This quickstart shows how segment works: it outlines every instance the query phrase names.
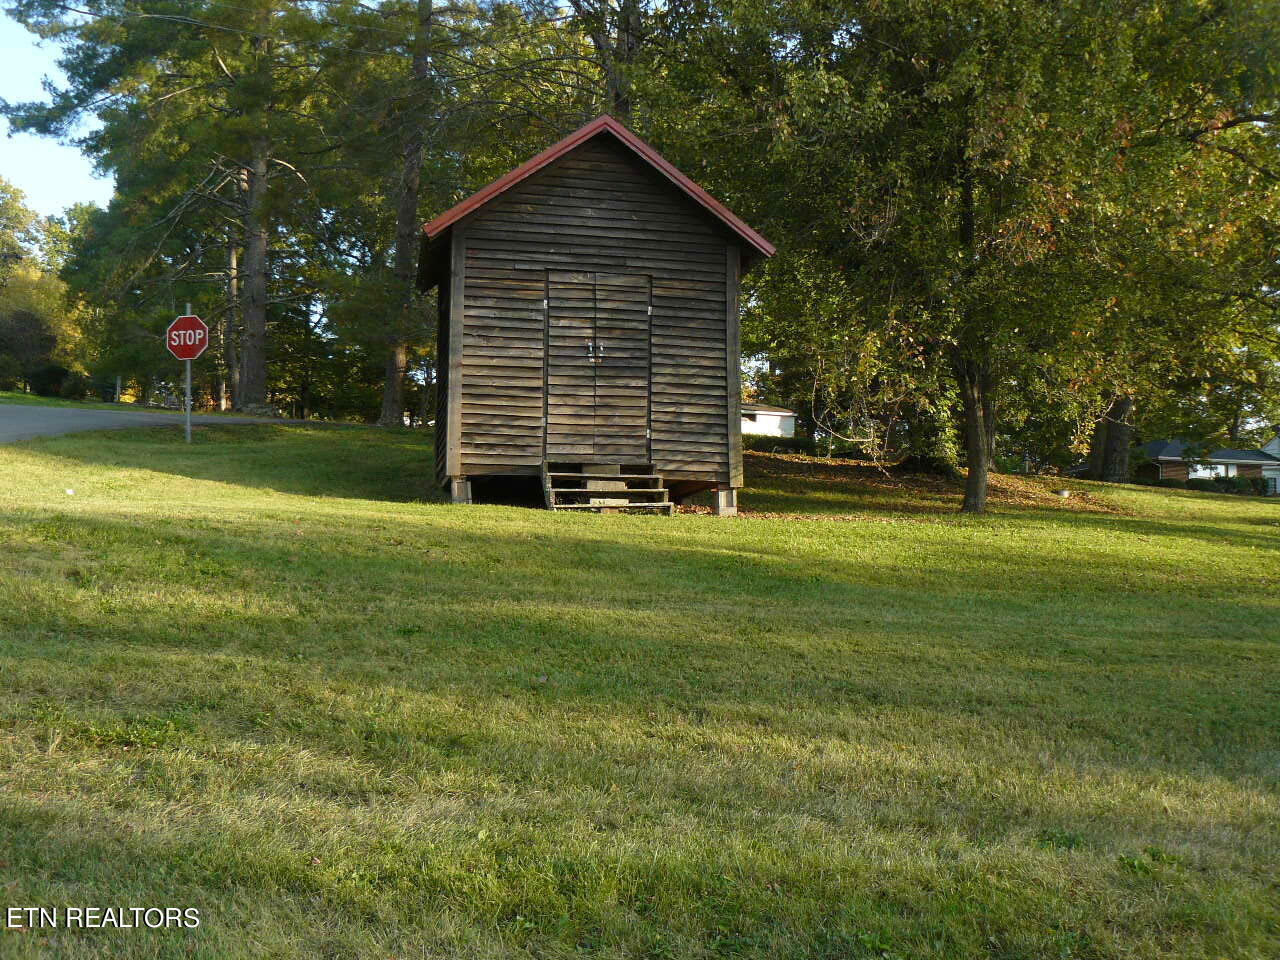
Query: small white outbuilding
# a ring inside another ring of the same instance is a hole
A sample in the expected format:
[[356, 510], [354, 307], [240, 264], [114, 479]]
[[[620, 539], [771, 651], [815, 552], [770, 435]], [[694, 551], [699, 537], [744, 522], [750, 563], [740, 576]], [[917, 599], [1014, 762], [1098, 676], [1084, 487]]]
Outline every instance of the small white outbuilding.
[[744, 402], [741, 406], [741, 432], [745, 435], [754, 435], [791, 438], [795, 436], [795, 412], [784, 408]]

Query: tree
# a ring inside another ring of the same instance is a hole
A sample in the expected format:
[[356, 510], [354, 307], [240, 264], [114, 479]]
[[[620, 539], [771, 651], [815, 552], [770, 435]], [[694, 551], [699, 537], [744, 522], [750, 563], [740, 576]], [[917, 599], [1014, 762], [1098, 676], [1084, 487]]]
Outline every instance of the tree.
[[630, 122], [634, 105], [635, 72], [641, 56], [641, 49], [650, 32], [649, 14], [645, 0], [619, 0], [616, 4], [608, 0], [570, 0], [576, 19], [590, 39], [594, 56], [593, 60], [602, 80], [605, 111], [625, 123]]
[[36, 214], [26, 206], [24, 194], [5, 179], [0, 176], [0, 288], [4, 285], [13, 274], [19, 262], [30, 255], [36, 240]]
[[26, 263], [17, 267], [0, 293], [0, 357], [7, 358], [4, 365], [26, 390], [31, 390], [33, 379], [41, 369], [58, 362], [65, 365], [72, 362], [76, 332], [68, 317], [64, 302], [64, 287], [56, 278]]
[[[299, 158], [317, 155], [327, 146], [323, 125], [308, 110], [316, 86], [323, 29], [310, 6], [275, 0], [253, 0], [232, 8], [218, 2], [184, 4], [181, 11], [142, 11], [122, 0], [105, 0], [80, 14], [53, 0], [21, 0], [10, 12], [38, 34], [55, 38], [65, 47], [60, 63], [67, 76], [67, 88], [55, 92], [52, 103], [6, 105], [5, 112], [16, 129], [63, 136], [83, 116], [93, 114], [102, 126], [80, 142], [100, 166], [116, 173], [119, 192], [135, 211], [133, 241], [151, 248], [136, 260], [143, 271], [167, 259], [170, 269], [165, 285], [205, 265], [192, 253], [207, 251], [232, 222], [242, 244], [236, 274], [240, 299], [239, 408], [252, 412], [267, 411], [268, 312], [272, 300], [292, 293], [272, 290], [270, 246], [289, 208], [309, 201], [311, 190]], [[176, 256], [174, 240], [184, 232], [197, 240]]]
[[[1082, 2], [1024, 5], [967, 2], [784, 4], [764, 0], [744, 3], [703, 2], [672, 7], [665, 18], [674, 64], [662, 78], [673, 90], [660, 125], [725, 185], [736, 180], [767, 229], [789, 239], [765, 282], [785, 276], [792, 258], [823, 258], [841, 278], [851, 308], [832, 314], [828, 339], [876, 342], [876, 350], [904, 350], [895, 366], [906, 371], [911, 351], [922, 351], [920, 390], [941, 370], [950, 376], [960, 403], [967, 470], [963, 511], [983, 512], [1002, 405], [1017, 407], [1042, 384], [1072, 385], [1090, 398], [1130, 393], [1102, 384], [1112, 372], [1088, 362], [1119, 313], [1111, 307], [1132, 250], [1100, 241], [1122, 218], [1135, 189], [1199, 191], [1185, 158], [1222, 133], [1261, 142], [1277, 91], [1265, 58], [1239, 56], [1244, 46], [1274, 39], [1268, 4], [1239, 9], [1186, 4], [1115, 7]], [[1160, 230], [1165, 239], [1188, 226], [1187, 211], [1164, 205], [1175, 217]], [[754, 172], [743, 171], [742, 155], [763, 158]], [[1220, 144], [1246, 157], [1258, 157], [1262, 142], [1247, 150]], [[1260, 202], [1257, 187], [1243, 194], [1247, 203]]]
[[427, 130], [431, 115], [433, 0], [417, 0], [417, 15], [414, 32], [412, 61], [409, 68], [414, 96], [408, 98], [407, 108], [401, 111], [403, 130], [400, 171], [395, 193], [396, 217], [393, 274], [397, 297], [389, 323], [389, 342], [381, 411], [379, 422], [382, 426], [402, 425], [404, 413], [404, 379], [408, 361], [409, 314], [414, 309], [417, 260], [420, 243], [419, 188]]

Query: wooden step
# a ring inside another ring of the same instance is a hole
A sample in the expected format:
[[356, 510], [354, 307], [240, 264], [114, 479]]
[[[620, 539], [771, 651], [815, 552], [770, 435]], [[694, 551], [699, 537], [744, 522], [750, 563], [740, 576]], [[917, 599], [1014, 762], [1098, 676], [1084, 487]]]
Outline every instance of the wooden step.
[[674, 504], [668, 501], [658, 503], [636, 503], [613, 506], [605, 506], [593, 504], [559, 504], [552, 508], [555, 510], [588, 510], [617, 512], [626, 511], [661, 512], [669, 514], [673, 512]]
[[656, 474], [547, 474], [554, 479], [561, 477], [572, 480], [663, 480]]
[[553, 510], [581, 510], [601, 512], [673, 513], [674, 507], [669, 500], [661, 476], [653, 472], [653, 464], [635, 462], [599, 463], [581, 461], [560, 460], [543, 463], [541, 475], [546, 507]]
[[564, 494], [605, 498], [647, 498], [655, 496], [666, 497], [667, 493], [666, 489], [661, 487], [612, 489], [565, 487], [553, 487], [550, 491], [555, 494]]
[[639, 475], [653, 475], [653, 463], [630, 461], [620, 461], [616, 463], [597, 463], [589, 461], [566, 460], [549, 461], [544, 464], [544, 471], [554, 474], [565, 473], [600, 475], [617, 475], [623, 473]]
[[624, 486], [620, 484], [616, 486], [609, 486], [588, 481], [585, 485], [558, 484], [552, 483], [550, 489], [568, 491], [608, 493], [649, 492], [666, 489], [660, 485], [660, 480], [655, 480], [645, 485]]

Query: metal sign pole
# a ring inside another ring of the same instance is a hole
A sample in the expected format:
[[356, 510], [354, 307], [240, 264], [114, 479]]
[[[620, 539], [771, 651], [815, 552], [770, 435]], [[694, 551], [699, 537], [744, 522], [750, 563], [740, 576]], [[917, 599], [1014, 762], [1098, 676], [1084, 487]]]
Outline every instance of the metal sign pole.
[[[185, 364], [185, 443], [191, 444], [191, 426], [192, 390], [191, 359], [186, 359]], [[186, 314], [191, 316], [191, 305], [189, 301], [186, 305]]]
[[191, 305], [188, 301], [186, 314], [177, 318], [165, 330], [165, 344], [172, 357], [184, 361], [185, 385], [183, 404], [185, 442], [190, 444], [193, 403], [192, 370], [192, 360], [199, 357], [208, 346], [209, 336], [208, 326], [198, 317], [190, 313]]

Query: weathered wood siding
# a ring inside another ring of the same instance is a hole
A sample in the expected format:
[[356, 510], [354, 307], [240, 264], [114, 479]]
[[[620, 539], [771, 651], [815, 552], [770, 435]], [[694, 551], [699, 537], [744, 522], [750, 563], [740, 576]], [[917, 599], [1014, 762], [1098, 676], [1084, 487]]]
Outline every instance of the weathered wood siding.
[[461, 474], [532, 472], [543, 462], [545, 411], [545, 344], [548, 271], [649, 276], [651, 305], [651, 456], [657, 470], [670, 477], [729, 481], [731, 425], [728, 371], [737, 367], [727, 359], [729, 311], [727, 253], [730, 243], [720, 226], [653, 170], [618, 145], [603, 139], [588, 142], [465, 220], [465, 271], [462, 350], [454, 396], [460, 398]]

